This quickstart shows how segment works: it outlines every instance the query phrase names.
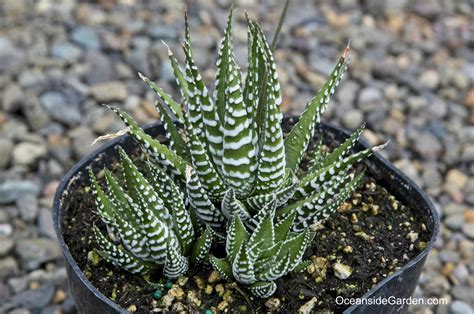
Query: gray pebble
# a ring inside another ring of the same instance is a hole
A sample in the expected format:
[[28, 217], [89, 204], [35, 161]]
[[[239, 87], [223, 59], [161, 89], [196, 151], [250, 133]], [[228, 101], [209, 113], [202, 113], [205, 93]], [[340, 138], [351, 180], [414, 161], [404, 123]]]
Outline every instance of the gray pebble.
[[23, 97], [23, 92], [20, 86], [16, 84], [10, 84], [4, 89], [1, 100], [2, 100], [1, 108], [5, 111], [8, 112], [14, 112], [18, 110], [20, 108]]
[[81, 120], [81, 114], [79, 109], [77, 105], [67, 100], [66, 96], [62, 92], [50, 91], [52, 92], [47, 92], [41, 95], [40, 99], [43, 106], [53, 119], [66, 124], [71, 124], [73, 125], [79, 123]]
[[460, 230], [462, 228], [464, 221], [464, 215], [462, 214], [458, 214], [447, 217], [444, 221], [445, 225], [449, 228], [456, 231]]
[[379, 108], [376, 107], [383, 101], [383, 96], [382, 92], [378, 89], [373, 87], [367, 87], [363, 89], [362, 89], [359, 95], [357, 103], [358, 103], [359, 108], [365, 112], [368, 112]]
[[352, 131], [356, 129], [361, 126], [361, 125], [364, 121], [364, 117], [361, 111], [357, 110], [358, 109], [354, 109], [349, 111], [343, 116], [342, 121], [343, 126]]
[[38, 227], [40, 235], [42, 235], [52, 239], [56, 239], [56, 234], [54, 228], [51, 211], [45, 208], [41, 208], [38, 215]]
[[19, 256], [22, 267], [30, 270], [39, 267], [42, 263], [50, 261], [57, 259], [61, 257], [61, 251], [56, 241], [48, 239], [42, 238], [38, 238], [36, 239], [22, 239], [17, 242], [15, 246], [15, 253]]
[[18, 273], [19, 269], [17, 261], [11, 256], [10, 256], [0, 259], [0, 279], [3, 280], [8, 277], [13, 276]]
[[33, 310], [36, 309], [41, 309], [47, 306], [53, 297], [55, 290], [52, 285], [44, 285], [36, 289], [32, 289], [21, 292], [12, 298], [12, 303], [24, 308]]
[[72, 43], [68, 42], [63, 42], [61, 43], [55, 43], [51, 48], [51, 56], [54, 58], [58, 58], [69, 62], [73, 62], [78, 60], [81, 56], [82, 54], [82, 50], [77, 46]]
[[457, 300], [456, 300], [452, 303], [451, 304], [449, 309], [451, 314], [470, 314], [474, 313], [472, 307], [468, 304], [465, 302]]
[[10, 139], [6, 138], [0, 137], [0, 169], [2, 169], [8, 166], [10, 162], [13, 149], [14, 145], [12, 141]]
[[0, 204], [7, 204], [15, 202], [18, 199], [24, 194], [31, 193], [37, 195], [39, 192], [40, 188], [37, 184], [32, 181], [7, 181], [0, 184]]
[[49, 115], [46, 111], [41, 105], [40, 101], [37, 96], [31, 93], [28, 93], [25, 98], [22, 104], [22, 111], [28, 123], [32, 130], [37, 131], [46, 126], [50, 123]]
[[22, 277], [17, 277], [9, 278], [8, 280], [8, 284], [14, 293], [16, 293], [16, 294], [27, 289], [29, 282], [28, 277], [26, 276], [20, 276]]
[[170, 39], [174, 39], [178, 38], [179, 35], [175, 27], [167, 25], [159, 24], [157, 25], [153, 25], [149, 27], [148, 31], [148, 35], [154, 39], [164, 39], [162, 40]]
[[91, 51], [87, 53], [85, 60], [88, 62], [88, 69], [85, 75], [85, 80], [88, 85], [92, 85], [97, 83], [109, 81], [115, 78], [116, 76], [112, 63], [108, 57], [96, 51]]
[[16, 202], [18, 208], [20, 213], [20, 216], [24, 222], [32, 222], [36, 219], [39, 210], [36, 196], [33, 194], [23, 194]]
[[461, 263], [455, 267], [455, 268], [452, 273], [460, 282], [466, 282], [469, 276], [469, 271], [465, 264]]
[[109, 82], [104, 82], [96, 84], [91, 87], [91, 92], [95, 99], [98, 101], [106, 104], [115, 101], [122, 101], [126, 99], [128, 93], [125, 84], [119, 81], [107, 81]]
[[462, 226], [462, 230], [467, 237], [474, 240], [474, 223], [466, 223]]
[[13, 150], [13, 163], [17, 165], [34, 166], [39, 159], [45, 157], [47, 154], [47, 149], [45, 145], [36, 143], [26, 142], [22, 142], [15, 146]]
[[69, 135], [73, 140], [72, 146], [75, 153], [78, 158], [81, 158], [91, 151], [91, 145], [96, 137], [90, 129], [86, 127], [80, 127], [70, 131]]
[[25, 51], [14, 46], [10, 40], [4, 37], [0, 37], [0, 73], [9, 73], [14, 74], [19, 72], [21, 68], [25, 65], [26, 61], [26, 56]]
[[88, 49], [99, 50], [101, 46], [100, 40], [94, 28], [85, 26], [81, 26], [76, 28], [71, 32], [71, 37], [72, 41], [81, 46]]
[[469, 304], [474, 304], [474, 287], [466, 286], [455, 286], [451, 289], [451, 293], [453, 297], [453, 298], [461, 300]]
[[3, 257], [7, 255], [13, 247], [14, 245], [14, 241], [10, 238], [6, 238], [8, 237], [1, 236], [0, 239], [0, 257]]
[[433, 160], [438, 159], [442, 149], [441, 143], [440, 145], [439, 141], [432, 134], [425, 132], [421, 133], [417, 133], [414, 137], [413, 149], [417, 152], [424, 158], [429, 160]]

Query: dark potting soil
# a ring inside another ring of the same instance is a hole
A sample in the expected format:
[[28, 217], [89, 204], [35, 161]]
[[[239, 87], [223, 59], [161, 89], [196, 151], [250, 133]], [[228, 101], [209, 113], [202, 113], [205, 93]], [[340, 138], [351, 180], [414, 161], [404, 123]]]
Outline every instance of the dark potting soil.
[[[174, 299], [167, 309], [173, 311], [200, 312], [207, 310], [237, 312], [259, 313], [274, 310], [284, 313], [293, 313], [305, 305], [314, 304], [313, 310], [329, 310], [341, 313], [347, 306], [336, 305], [336, 297], [354, 298], [361, 296], [379, 282], [419, 254], [425, 247], [431, 235], [420, 212], [401, 203], [370, 176], [366, 176], [363, 182], [348, 200], [330, 218], [318, 226], [314, 242], [306, 253], [306, 259], [310, 259], [314, 262], [303, 272], [290, 274], [276, 281], [278, 289], [270, 299], [255, 298], [241, 285], [220, 280], [208, 282], [213, 270], [209, 265], [200, 266], [190, 270], [184, 277], [175, 282], [173, 289]], [[70, 197], [65, 213], [62, 230], [64, 238], [74, 259], [94, 286], [106, 296], [131, 312], [148, 313], [156, 311], [171, 299], [166, 296], [167, 289], [160, 286], [161, 297], [156, 294], [157, 286], [149, 281], [166, 283], [165, 279], [158, 276], [146, 280], [140, 276], [130, 274], [102, 260], [94, 265], [91, 258], [94, 247], [92, 228], [94, 224], [103, 227], [103, 224], [95, 213], [95, 204], [86, 181]], [[350, 274], [346, 279], [340, 279]]]

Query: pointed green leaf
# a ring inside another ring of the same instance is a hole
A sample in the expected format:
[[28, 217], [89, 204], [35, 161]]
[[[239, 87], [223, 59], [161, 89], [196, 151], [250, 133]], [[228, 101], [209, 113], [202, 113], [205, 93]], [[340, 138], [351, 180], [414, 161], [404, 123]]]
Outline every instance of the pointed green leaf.
[[[117, 235], [121, 240], [125, 248], [129, 251], [136, 257], [143, 260], [151, 260], [153, 257], [151, 253], [146, 244], [146, 236], [141, 230], [137, 230], [136, 225], [134, 225], [130, 222], [120, 215], [116, 215], [115, 219], [116, 221], [115, 228], [117, 231]], [[139, 218], [136, 219], [139, 221]]]
[[215, 82], [214, 99], [216, 106], [217, 112], [219, 116], [219, 121], [224, 121], [226, 105], [227, 101], [226, 91], [228, 72], [228, 67], [229, 53], [232, 48], [231, 38], [232, 30], [232, 9], [231, 9], [228, 16], [226, 28], [224, 36], [220, 43], [218, 55], [216, 76], [215, 77]]
[[163, 201], [152, 187], [148, 181], [142, 174], [123, 149], [119, 146], [119, 152], [122, 163], [125, 179], [128, 190], [128, 194], [133, 198], [135, 202], [138, 202], [139, 193], [141, 197], [142, 197], [146, 207], [150, 209], [153, 213], [163, 221], [172, 226], [173, 223], [170, 214]]
[[258, 24], [254, 22], [255, 27], [258, 31], [257, 50], [258, 48], [266, 64], [266, 83], [265, 116], [263, 120], [263, 128], [260, 136], [262, 144], [258, 166], [255, 194], [265, 194], [277, 190], [284, 181], [286, 164], [285, 157], [285, 149], [283, 139], [283, 132], [281, 126], [282, 115], [280, 111], [280, 105], [282, 100], [278, 76], [272, 53], [268, 44]]
[[227, 259], [221, 259], [217, 258], [210, 254], [209, 259], [209, 260], [214, 270], [218, 272], [221, 277], [227, 280], [229, 280], [233, 278], [232, 270], [232, 266]]
[[328, 105], [329, 101], [347, 68], [347, 65], [349, 61], [349, 45], [332, 72], [329, 78], [315, 96], [307, 105], [298, 122], [295, 124], [285, 140], [286, 164], [289, 169], [296, 170], [302, 158], [310, 140], [314, 135], [315, 127], [316, 123], [319, 123], [321, 115]]
[[144, 132], [132, 118], [125, 112], [117, 108], [106, 106], [110, 109], [117, 113], [122, 120], [130, 129], [130, 133], [135, 140], [139, 143], [141, 148], [152, 156], [156, 162], [162, 165], [168, 169], [174, 174], [184, 177], [186, 166], [186, 161], [181, 157], [167, 147]]
[[155, 268], [153, 264], [144, 262], [137, 258], [127, 251], [115, 245], [105, 237], [99, 229], [95, 226], [93, 226], [93, 229], [95, 240], [99, 247], [98, 253], [105, 259], [118, 267], [122, 268], [132, 273], [139, 274], [144, 274], [149, 272]]
[[186, 255], [190, 252], [194, 239], [194, 230], [190, 214], [185, 207], [184, 200], [184, 195], [169, 176], [162, 170], [149, 162], [148, 167], [149, 173], [151, 176], [151, 182], [155, 190], [161, 197], [172, 216], [173, 224], [173, 229], [178, 239], [183, 250], [183, 254]]
[[233, 48], [227, 52], [228, 76], [225, 82], [226, 108], [224, 121], [223, 140], [223, 172], [227, 185], [233, 188], [238, 195], [243, 197], [250, 193], [253, 187], [253, 182], [257, 166], [256, 152], [254, 142], [254, 128], [253, 120], [248, 114], [246, 106], [244, 103], [243, 94], [241, 86], [240, 73], [237, 67], [234, 57]]
[[246, 284], [250, 284], [254, 283], [256, 279], [254, 271], [254, 261], [250, 259], [249, 253], [247, 249], [246, 243], [245, 242], [241, 244], [237, 254], [232, 264], [232, 272], [235, 279], [239, 282]]
[[245, 221], [245, 225], [251, 230], [255, 230], [255, 229], [259, 223], [267, 213], [274, 213], [274, 212], [276, 208], [276, 203], [275, 196], [276, 195], [272, 194], [268, 202], [258, 211], [256, 215], [255, 215], [251, 218]]
[[[245, 13], [248, 25], [248, 60], [247, 75], [245, 81], [243, 92], [244, 102], [246, 106], [248, 114], [251, 118], [254, 124], [254, 129], [257, 130], [257, 125], [256, 116], [257, 114], [260, 90], [261, 71], [258, 69], [264, 67], [261, 57], [258, 56], [257, 44], [258, 36], [255, 28], [247, 15]], [[255, 138], [256, 142], [256, 132], [254, 132]]]
[[[161, 88], [158, 86], [147, 77], [142, 74], [143, 73], [138, 72], [139, 77], [151, 88], [152, 88], [155, 92], [165, 104], [173, 113], [178, 119], [179, 121], [182, 117], [182, 110], [180, 105], [168, 94]], [[159, 108], [159, 112], [162, 113], [161, 108]]]
[[189, 266], [188, 261], [186, 257], [182, 255], [181, 248], [180, 248], [178, 240], [175, 235], [171, 232], [168, 242], [166, 251], [167, 251], [165, 264], [163, 270], [163, 274], [167, 277], [173, 279], [177, 278], [182, 275], [187, 271]]
[[[186, 57], [186, 73], [188, 81], [188, 91], [190, 102], [195, 102], [196, 106], [189, 107], [189, 114], [191, 121], [197, 113], [192, 112], [192, 110], [199, 110], [202, 116], [203, 128], [203, 137], [200, 139], [209, 152], [212, 160], [220, 173], [222, 163], [222, 153], [223, 134], [222, 125], [213, 102], [192, 57], [191, 46], [189, 39], [189, 31], [186, 27], [187, 38], [183, 47]], [[196, 128], [195, 124], [191, 123], [195, 129]]]
[[92, 182], [91, 190], [94, 197], [95, 202], [97, 211], [103, 222], [110, 226], [112, 229], [115, 222], [115, 217], [114, 219], [115, 211], [114, 206], [107, 196], [98, 184], [94, 174], [91, 168], [88, 169], [91, 184]]
[[289, 267], [291, 266], [290, 253], [289, 251], [284, 258], [275, 260], [275, 263], [271, 264], [266, 270], [258, 274], [257, 275], [257, 280], [268, 281], [272, 281], [277, 279], [285, 275], [289, 272]]
[[234, 216], [227, 230], [226, 247], [225, 247], [227, 255], [227, 259], [231, 262], [233, 262], [236, 256], [241, 245], [248, 240], [249, 236], [244, 226], [240, 217], [238, 216]]
[[192, 251], [191, 258], [191, 262], [195, 265], [206, 261], [208, 257], [209, 252], [212, 242], [212, 235], [210, 227], [206, 227], [206, 229], [204, 233], [195, 241]]
[[288, 271], [291, 271], [300, 263], [304, 253], [312, 238], [312, 234], [306, 229], [303, 233], [298, 234], [295, 236], [285, 241], [281, 248], [276, 260], [280, 260], [288, 257], [290, 262], [288, 269]]
[[296, 273], [303, 272], [307, 269], [307, 267], [313, 263], [311, 260], [304, 260], [297, 265], [293, 271]]
[[215, 208], [215, 207], [209, 198], [205, 190], [202, 186], [198, 177], [195, 171], [192, 167], [188, 166], [186, 173], [186, 189], [189, 202], [191, 206], [195, 211], [197, 215], [204, 223], [217, 228], [221, 227], [225, 223], [225, 218], [218, 209]]
[[276, 258], [283, 244], [282, 240], [281, 242], [275, 244], [271, 247], [267, 249], [262, 250], [258, 252], [258, 255], [255, 260], [255, 271], [257, 274], [260, 273], [275, 263]]
[[275, 225], [275, 242], [279, 242], [285, 240], [287, 236], [290, 231], [295, 219], [296, 213], [297, 212], [293, 211], [288, 214], [282, 217]]
[[186, 123], [189, 140], [188, 144], [193, 166], [201, 184], [209, 198], [213, 201], [220, 201], [224, 196], [226, 188], [208, 155], [205, 147], [195, 132], [194, 127], [190, 124]]
[[187, 82], [182, 70], [179, 65], [178, 61], [177, 61], [168, 45], [163, 41], [162, 41], [165, 46], [167, 47], [168, 51], [168, 55], [176, 81], [177, 84], [180, 90], [182, 98], [187, 102], [188, 100], [188, 89]]
[[256, 255], [256, 252], [269, 248], [274, 245], [275, 241], [275, 232], [273, 223], [274, 211], [270, 211], [265, 214], [261, 219], [257, 225], [250, 238], [248, 242], [248, 246], [247, 247], [251, 255]]
[[147, 245], [151, 256], [155, 262], [161, 264], [165, 263], [167, 254], [167, 243], [172, 232], [172, 230], [162, 221], [156, 216], [152, 210], [148, 208], [148, 204], [142, 195], [138, 194], [139, 203], [135, 209], [137, 213], [141, 213], [140, 217], [142, 221], [142, 228], [144, 232]]
[[365, 122], [354, 132], [352, 133], [350, 137], [346, 139], [343, 143], [326, 156], [323, 159], [320, 164], [320, 167], [325, 167], [330, 165], [336, 162], [341, 160], [348, 155], [349, 151], [355, 146], [365, 128]]
[[241, 201], [237, 199], [235, 193], [233, 189], [229, 189], [225, 194], [221, 204], [221, 208], [222, 212], [227, 219], [231, 219], [233, 217], [237, 215], [243, 220], [249, 219], [250, 215]]
[[384, 148], [388, 143], [381, 145], [366, 149], [337, 161], [332, 164], [313, 173], [307, 174], [301, 181], [297, 190], [294, 195], [294, 199], [300, 199], [318, 190], [324, 184], [330, 184], [337, 177], [343, 177], [348, 173], [353, 164], [357, 163], [371, 155], [375, 152]]
[[296, 208], [297, 216], [294, 226], [293, 227], [293, 231], [299, 232], [305, 228], [319, 221], [326, 219], [330, 214], [334, 213], [337, 209], [349, 196], [357, 187], [360, 183], [363, 177], [363, 172], [356, 176], [337, 194], [325, 203], [311, 206], [310, 203], [305, 203], [300, 209]]
[[310, 173], [315, 172], [320, 168], [321, 168], [320, 163], [323, 158], [324, 158], [323, 147], [323, 138], [321, 135], [318, 140], [317, 139], [316, 144], [312, 151], [308, 154], [309, 156], [309, 161], [306, 173]]
[[266, 282], [258, 282], [251, 284], [253, 285], [248, 286], [248, 289], [256, 296], [260, 298], [268, 298], [273, 295], [276, 290], [277, 286], [274, 281], [268, 282], [264, 281]]
[[190, 161], [189, 153], [183, 136], [180, 132], [177, 127], [173, 122], [173, 120], [166, 109], [164, 107], [159, 101], [155, 101], [155, 106], [160, 114], [160, 118], [162, 121], [167, 134], [167, 136], [170, 142], [170, 147], [180, 156], [187, 161]]

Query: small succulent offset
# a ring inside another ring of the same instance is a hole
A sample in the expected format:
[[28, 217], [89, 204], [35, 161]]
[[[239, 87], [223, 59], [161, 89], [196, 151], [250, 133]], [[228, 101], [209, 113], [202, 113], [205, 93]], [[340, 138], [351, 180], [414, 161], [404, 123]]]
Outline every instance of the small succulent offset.
[[[232, 9], [228, 18], [224, 36], [220, 44], [214, 91], [211, 96], [193, 60], [187, 16], [185, 20], [185, 38], [183, 46], [185, 58], [185, 71], [181, 69], [176, 59], [169, 49], [169, 57], [183, 100], [182, 106], [144, 75], [138, 74], [157, 94], [162, 101], [155, 103], [169, 140], [168, 146], [146, 134], [127, 113], [117, 108], [111, 107], [126, 124], [131, 135], [157, 165], [150, 164], [147, 179], [121, 150], [127, 191], [122, 190], [110, 173], [106, 171], [109, 194], [102, 192], [96, 181], [92, 179], [100, 215], [111, 230], [122, 239], [122, 246], [115, 246], [100, 233], [95, 233], [102, 255], [129, 271], [141, 273], [163, 264], [165, 276], [175, 277], [187, 270], [187, 256], [192, 252], [193, 261], [202, 261], [207, 257], [211, 239], [225, 244], [227, 255], [223, 260], [210, 256], [211, 265], [226, 278], [234, 279], [246, 285], [256, 296], [267, 297], [274, 293], [276, 287], [274, 280], [303, 265], [303, 253], [314, 237], [308, 227], [332, 214], [358, 185], [364, 174], [353, 171], [353, 165], [380, 149], [383, 145], [355, 153], [351, 153], [365, 126], [360, 127], [344, 142], [330, 153], [325, 151], [321, 137], [309, 154], [310, 162], [305, 172], [299, 168], [322, 114], [347, 68], [349, 61], [349, 47], [344, 51], [327, 80], [318, 92], [308, 103], [299, 120], [285, 136], [282, 129], [281, 92], [272, 52], [259, 25], [248, 18], [248, 69], [244, 80], [235, 60], [232, 43]], [[205, 231], [196, 241], [193, 231]], [[173, 122], [174, 118], [182, 125], [183, 131]]]
[[277, 287], [274, 281], [297, 268], [307, 266], [307, 261], [302, 261], [303, 254], [315, 235], [307, 229], [301, 233], [293, 233], [291, 229], [295, 215], [295, 211], [274, 223], [274, 217], [276, 204], [274, 200], [264, 207], [265, 215], [259, 220], [257, 228], [249, 235], [239, 215], [234, 216], [229, 224], [225, 248], [227, 255], [223, 260], [211, 255], [210, 262], [223, 278], [234, 279], [243, 284], [256, 296], [264, 298], [271, 296], [275, 291]]
[[111, 231], [115, 241], [108, 238], [94, 225], [94, 232], [95, 238], [99, 248], [98, 253], [107, 260], [120, 267], [132, 273], [150, 274], [163, 267], [163, 274], [170, 278], [176, 278], [185, 273], [188, 269], [189, 262], [187, 256], [191, 255], [191, 261], [195, 264], [204, 261], [208, 255], [212, 240], [212, 236], [209, 230], [204, 231], [199, 238], [195, 240], [195, 234], [189, 211], [185, 207], [183, 194], [167, 174], [151, 163], [146, 163], [148, 178], [142, 174], [123, 149], [119, 148], [124, 179], [125, 189], [109, 170], [104, 169], [105, 177], [108, 188], [106, 192], [100, 187], [91, 169], [89, 173], [98, 213], [102, 220]]

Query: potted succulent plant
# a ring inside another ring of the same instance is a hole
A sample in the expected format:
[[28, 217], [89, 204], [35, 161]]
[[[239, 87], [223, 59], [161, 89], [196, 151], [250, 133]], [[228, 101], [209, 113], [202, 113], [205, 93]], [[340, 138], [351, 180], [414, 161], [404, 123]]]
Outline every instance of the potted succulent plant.
[[[362, 311], [364, 306], [334, 305], [336, 296], [375, 298], [381, 296], [409, 297], [413, 291], [427, 253], [438, 230], [437, 217], [429, 200], [411, 181], [374, 153], [386, 145], [371, 147], [359, 141], [364, 125], [350, 135], [337, 128], [320, 124], [320, 118], [349, 64], [349, 46], [345, 50], [329, 77], [299, 118], [283, 118], [280, 110], [281, 92], [271, 48], [258, 24], [248, 18], [248, 69], [244, 81], [234, 58], [232, 42], [232, 9], [219, 50], [214, 92], [212, 96], [204, 84], [193, 59], [187, 19], [184, 39], [185, 71], [181, 70], [177, 60], [169, 50], [169, 56], [183, 99], [183, 106], [144, 75], [138, 74], [157, 94], [160, 100], [156, 104], [162, 123], [143, 129], [125, 111], [109, 106], [125, 122], [127, 135], [117, 138], [81, 161], [66, 175], [57, 191], [53, 213], [57, 234], [64, 251], [72, 292], [81, 312], [147, 312], [155, 310], [190, 311], [223, 311], [258, 312], [263, 310], [300, 311], [319, 309]], [[392, 305], [391, 309], [404, 310], [406, 306]], [[158, 135], [166, 135], [167, 140], [159, 140]]]

